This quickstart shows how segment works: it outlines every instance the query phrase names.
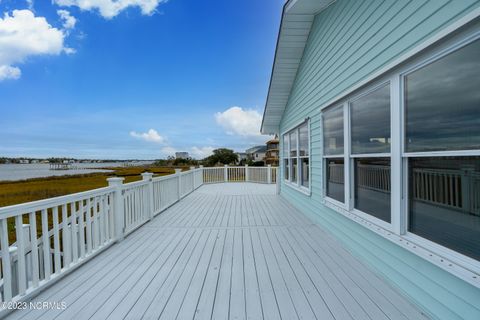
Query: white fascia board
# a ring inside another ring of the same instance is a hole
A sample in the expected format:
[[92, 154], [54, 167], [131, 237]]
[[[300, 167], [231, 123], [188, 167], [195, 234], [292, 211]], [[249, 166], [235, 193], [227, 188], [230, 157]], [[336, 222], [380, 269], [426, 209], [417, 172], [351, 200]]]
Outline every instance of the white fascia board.
[[334, 2], [336, 0], [290, 0], [285, 3], [282, 14], [282, 18], [279, 30], [275, 54], [266, 104], [262, 121], [261, 130], [262, 134], [278, 134], [279, 124], [282, 117], [278, 118], [278, 114], [283, 114], [298, 70], [313, 22], [314, 16]]

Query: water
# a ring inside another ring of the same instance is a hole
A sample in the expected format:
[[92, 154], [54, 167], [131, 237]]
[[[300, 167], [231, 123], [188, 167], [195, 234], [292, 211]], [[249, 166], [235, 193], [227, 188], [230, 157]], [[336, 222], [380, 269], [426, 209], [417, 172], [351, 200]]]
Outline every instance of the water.
[[[71, 165], [77, 169], [65, 170], [50, 170], [50, 164], [0, 164], [0, 181], [15, 181], [27, 179], [54, 176], [85, 174], [99, 172], [112, 172], [112, 170], [104, 169], [100, 169], [98, 168], [115, 167], [120, 167], [124, 166], [124, 162], [114, 162], [110, 163], [76, 163]], [[149, 164], [152, 162], [139, 162], [132, 165], [142, 165]]]

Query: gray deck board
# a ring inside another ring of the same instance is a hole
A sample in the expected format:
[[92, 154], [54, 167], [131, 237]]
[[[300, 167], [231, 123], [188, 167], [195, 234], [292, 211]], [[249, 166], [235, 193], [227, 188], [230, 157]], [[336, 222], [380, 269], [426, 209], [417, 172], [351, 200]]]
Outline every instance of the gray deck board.
[[425, 317], [415, 306], [361, 262], [355, 258], [335, 239], [326, 231], [311, 221], [275, 193], [275, 186], [244, 183], [203, 186], [162, 213], [127, 237], [38, 295], [34, 301], [66, 301], [67, 310], [20, 310], [11, 314], [8, 319], [236, 319], [341, 319], [390, 320], [421, 319]]

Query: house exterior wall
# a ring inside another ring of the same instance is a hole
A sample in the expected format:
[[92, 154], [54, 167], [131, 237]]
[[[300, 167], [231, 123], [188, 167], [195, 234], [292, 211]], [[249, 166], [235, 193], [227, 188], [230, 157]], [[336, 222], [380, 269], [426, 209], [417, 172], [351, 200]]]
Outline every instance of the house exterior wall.
[[[285, 184], [282, 179], [281, 194], [295, 206], [324, 226], [358, 257], [407, 295], [434, 319], [480, 319], [480, 290], [455, 276], [325, 206], [323, 197], [322, 138], [321, 115], [319, 109], [359, 82], [381, 69], [399, 57], [480, 6], [480, 1], [467, 0], [449, 1], [444, 0], [378, 1], [339, 0], [316, 16], [296, 79], [280, 125], [280, 134], [299, 124], [306, 118], [310, 118], [311, 172], [311, 191], [310, 195], [298, 191]], [[280, 154], [283, 154], [283, 139], [281, 139]], [[280, 173], [283, 178], [283, 166]]]

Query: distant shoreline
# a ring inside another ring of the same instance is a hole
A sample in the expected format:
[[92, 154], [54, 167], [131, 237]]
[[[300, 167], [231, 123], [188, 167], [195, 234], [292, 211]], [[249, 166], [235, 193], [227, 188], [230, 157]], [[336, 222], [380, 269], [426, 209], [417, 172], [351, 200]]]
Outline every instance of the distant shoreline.
[[11, 181], [20, 181], [38, 178], [43, 178], [63, 176], [85, 175], [86, 174], [106, 172], [112, 172], [112, 168], [125, 168], [136, 167], [146, 165], [151, 165], [151, 162], [139, 162], [132, 166], [125, 166], [125, 163], [121, 162], [107, 162], [103, 163], [74, 163], [75, 168], [66, 170], [50, 170], [50, 164], [46, 163], [16, 164], [0, 164], [0, 182]]

